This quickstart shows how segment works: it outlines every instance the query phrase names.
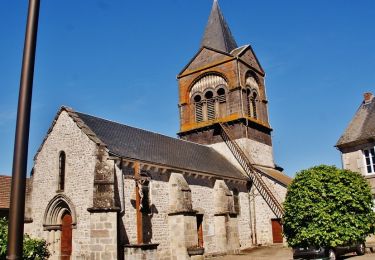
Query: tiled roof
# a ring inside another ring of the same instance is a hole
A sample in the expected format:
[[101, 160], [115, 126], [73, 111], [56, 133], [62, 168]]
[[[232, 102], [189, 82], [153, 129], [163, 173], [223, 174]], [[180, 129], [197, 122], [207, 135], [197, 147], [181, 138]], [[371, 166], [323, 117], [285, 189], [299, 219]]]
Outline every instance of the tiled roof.
[[339, 148], [347, 147], [353, 145], [361, 144], [369, 142], [375, 142], [375, 98], [371, 98], [373, 99], [367, 103], [363, 102], [360, 106], [350, 123], [343, 134], [338, 141], [336, 145]]
[[217, 50], [223, 51], [229, 54], [233, 49], [237, 48], [237, 43], [232, 35], [228, 25], [226, 22], [224, 17], [220, 9], [217, 1], [215, 0], [213, 4], [211, 12], [208, 21], [202, 41], [200, 46], [210, 47]]
[[0, 175], [0, 208], [9, 208], [10, 199], [11, 181], [12, 180], [11, 176], [4, 176]]
[[120, 157], [144, 161], [172, 167], [216, 175], [223, 177], [227, 177], [241, 179], [245, 179], [241, 172], [222, 156], [212, 148], [202, 145], [166, 136], [152, 132], [128, 126], [104, 119], [66, 109], [66, 110], [76, 122], [80, 122], [83, 131], [88, 132], [91, 136], [105, 145], [111, 153]]

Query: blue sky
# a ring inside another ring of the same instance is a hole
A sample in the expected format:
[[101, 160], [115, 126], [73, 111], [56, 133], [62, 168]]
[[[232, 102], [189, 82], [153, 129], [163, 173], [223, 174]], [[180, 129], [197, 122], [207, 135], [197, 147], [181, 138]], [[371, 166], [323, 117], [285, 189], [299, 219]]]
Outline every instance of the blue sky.
[[[59, 107], [64, 104], [79, 111], [175, 137], [179, 129], [177, 102], [177, 74], [197, 52], [212, 4], [212, 0], [178, 0], [148, 1], [42, 0], [41, 4], [34, 83], [29, 153], [29, 170], [31, 169], [33, 156], [41, 143]], [[375, 30], [375, 0], [289, 1], [269, 0], [261, 1], [239, 0], [220, 0], [219, 3], [238, 45], [251, 44], [266, 72], [266, 85], [269, 102], [270, 121], [273, 128], [273, 142], [276, 162], [283, 167], [288, 175], [293, 176], [296, 171], [321, 163], [341, 165], [340, 156], [334, 145], [351, 119], [362, 100], [363, 91], [375, 92]], [[0, 174], [11, 174], [16, 113], [27, 7], [27, 1], [1, 0], [0, 8]]]

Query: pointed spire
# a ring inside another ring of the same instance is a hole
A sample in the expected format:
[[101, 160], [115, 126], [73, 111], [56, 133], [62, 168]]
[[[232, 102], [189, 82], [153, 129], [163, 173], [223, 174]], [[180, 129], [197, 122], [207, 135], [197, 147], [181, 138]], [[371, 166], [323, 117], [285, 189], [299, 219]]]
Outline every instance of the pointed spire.
[[222, 51], [229, 53], [229, 52], [238, 47], [236, 42], [232, 35], [230, 30], [221, 11], [217, 0], [214, 0], [211, 12], [208, 21], [203, 38], [201, 43], [201, 47], [204, 46], [213, 48]]

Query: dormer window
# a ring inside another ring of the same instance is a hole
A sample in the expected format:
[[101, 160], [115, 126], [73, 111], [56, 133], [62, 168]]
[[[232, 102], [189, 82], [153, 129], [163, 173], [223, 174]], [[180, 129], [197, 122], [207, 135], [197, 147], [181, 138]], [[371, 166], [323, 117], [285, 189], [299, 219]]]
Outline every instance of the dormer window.
[[367, 174], [375, 174], [375, 152], [374, 147], [369, 149], [364, 149], [363, 152], [365, 162], [366, 170]]
[[58, 191], [62, 191], [64, 190], [65, 182], [65, 176], [66, 156], [64, 151], [61, 151], [59, 155], [59, 167], [58, 184]]

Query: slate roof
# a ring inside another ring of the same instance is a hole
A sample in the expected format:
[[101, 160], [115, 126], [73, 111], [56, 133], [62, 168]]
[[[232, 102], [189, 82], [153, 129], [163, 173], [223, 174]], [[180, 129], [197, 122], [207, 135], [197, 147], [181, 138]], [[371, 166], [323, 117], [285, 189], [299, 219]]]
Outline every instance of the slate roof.
[[371, 98], [373, 99], [368, 103], [362, 102], [362, 103], [354, 116], [343, 134], [337, 142], [336, 147], [341, 148], [347, 147], [349, 146], [362, 144], [375, 141], [375, 98]]
[[255, 165], [255, 169], [256, 168], [261, 171], [261, 173], [266, 175], [268, 177], [278, 182], [287, 186], [291, 183], [293, 179], [282, 172], [274, 168], [267, 167], [263, 166]]
[[212, 8], [208, 21], [204, 34], [201, 44], [201, 48], [202, 46], [208, 47], [228, 53], [230, 53], [233, 49], [237, 48], [237, 43], [232, 35], [228, 25], [226, 22], [218, 4], [217, 0], [214, 1]]
[[137, 128], [132, 127], [82, 113], [73, 111], [69, 108], [68, 112], [74, 117], [78, 117], [85, 125], [83, 128], [91, 130], [95, 135], [108, 149], [110, 153], [121, 157], [139, 160], [183, 169], [211, 174], [224, 177], [229, 177], [239, 179], [245, 179], [242, 173], [226, 159], [212, 148], [202, 145], [166, 136]]
[[10, 200], [11, 181], [12, 180], [11, 176], [4, 176], [0, 175], [0, 209], [5, 208], [9, 208]]

